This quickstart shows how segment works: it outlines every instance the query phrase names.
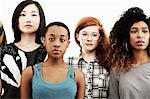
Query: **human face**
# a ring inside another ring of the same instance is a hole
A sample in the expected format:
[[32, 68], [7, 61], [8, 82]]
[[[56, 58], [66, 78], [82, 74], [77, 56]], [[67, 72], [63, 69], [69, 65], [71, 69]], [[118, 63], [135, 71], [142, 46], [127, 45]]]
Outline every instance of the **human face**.
[[36, 5], [34, 4], [30, 4], [28, 5], [24, 8], [20, 14], [19, 19], [19, 29], [20, 29], [22, 33], [35, 33], [38, 29], [40, 24], [40, 20], [39, 11]]
[[87, 51], [85, 52], [91, 51], [89, 52], [96, 50], [96, 48], [100, 40], [100, 35], [99, 31], [98, 26], [90, 26], [86, 27], [79, 31], [79, 33], [77, 33], [76, 38], [77, 36], [77, 40], [80, 42], [80, 46], [83, 48], [81, 49]]
[[49, 55], [50, 56], [54, 58], [63, 58], [63, 56], [69, 44], [69, 38], [68, 40], [69, 36], [68, 38], [68, 32], [64, 27], [60, 26], [59, 26], [53, 25], [55, 26], [50, 26], [47, 31], [45, 37], [45, 42], [44, 44]]
[[150, 36], [150, 32], [148, 28], [148, 26], [144, 21], [140, 21], [135, 23], [131, 26], [130, 31], [130, 43], [131, 45], [134, 50], [143, 50], [147, 48], [149, 43]]

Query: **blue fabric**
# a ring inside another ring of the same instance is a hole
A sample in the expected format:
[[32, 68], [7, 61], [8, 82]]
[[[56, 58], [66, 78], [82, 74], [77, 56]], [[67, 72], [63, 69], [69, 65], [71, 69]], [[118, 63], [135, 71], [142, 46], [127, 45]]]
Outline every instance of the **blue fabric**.
[[69, 68], [69, 72], [67, 77], [66, 80], [65, 80], [61, 83], [48, 83], [43, 80], [42, 75], [42, 63], [38, 64], [37, 63], [36, 71], [33, 78], [32, 85], [32, 98], [35, 99], [75, 99], [75, 98], [77, 91], [77, 87], [74, 75], [74, 70], [70, 65]]

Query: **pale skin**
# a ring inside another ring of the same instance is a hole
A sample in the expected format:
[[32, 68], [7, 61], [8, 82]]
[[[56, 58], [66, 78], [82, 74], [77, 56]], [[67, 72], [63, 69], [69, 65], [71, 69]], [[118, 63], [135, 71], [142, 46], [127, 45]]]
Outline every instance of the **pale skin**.
[[134, 57], [134, 63], [131, 65], [136, 66], [140, 66], [138, 65], [143, 64], [149, 62], [150, 62], [150, 57], [148, 55], [147, 50], [145, 50], [147, 47], [149, 43], [150, 37], [150, 32], [148, 28], [148, 26], [144, 21], [140, 21], [135, 23], [131, 26], [130, 31], [130, 43], [133, 49]]
[[[44, 44], [48, 53], [48, 58], [44, 63], [43, 61], [42, 68], [42, 74], [44, 81], [51, 83], [58, 83], [62, 82], [66, 79], [68, 72], [68, 65], [66, 64], [65, 63], [63, 59], [64, 54], [69, 44], [68, 34], [67, 30], [63, 27], [54, 25], [54, 26], [49, 27], [47, 32], [46, 33], [45, 38], [43, 38], [44, 42]], [[29, 99], [31, 96], [31, 87], [32, 83], [33, 73], [31, 66], [24, 71], [23, 70], [21, 85], [21, 99]], [[84, 99], [85, 87], [85, 81], [83, 73], [77, 69], [75, 69], [75, 77], [77, 85], [77, 90], [76, 99]], [[34, 71], [36, 69], [35, 65], [34, 67]]]
[[82, 48], [82, 55], [84, 59], [88, 62], [90, 62], [90, 61], [95, 59], [96, 53], [96, 48], [98, 45], [98, 44], [100, 41], [101, 40], [99, 31], [98, 26], [88, 26], [86, 27], [79, 31], [81, 32], [77, 33], [76, 37], [78, 41], [79, 41]]
[[28, 5], [24, 8], [20, 14], [19, 21], [19, 29], [22, 31], [21, 36], [21, 40], [19, 42], [15, 43], [16, 46], [24, 51], [28, 52], [32, 51], [36, 49], [41, 45], [39, 43], [38, 45], [35, 41], [36, 35], [36, 31], [37, 31], [39, 27], [40, 21], [39, 11], [36, 5], [35, 4], [32, 4]]
[[[36, 5], [34, 4], [30, 4], [28, 5], [21, 11], [18, 21], [18, 23], [19, 21], [18, 26], [21, 32], [21, 39], [20, 41], [15, 43], [16, 46], [20, 49], [26, 52], [30, 52], [36, 49], [41, 45], [39, 44], [38, 44], [35, 42], [36, 36], [37, 31], [39, 27], [40, 21], [39, 11]], [[1, 82], [0, 80], [0, 94], [2, 93], [1, 90], [2, 92], [1, 86], [2, 88]], [[3, 33], [2, 36], [0, 37], [0, 41], [1, 43], [1, 37], [3, 37], [4, 35]]]

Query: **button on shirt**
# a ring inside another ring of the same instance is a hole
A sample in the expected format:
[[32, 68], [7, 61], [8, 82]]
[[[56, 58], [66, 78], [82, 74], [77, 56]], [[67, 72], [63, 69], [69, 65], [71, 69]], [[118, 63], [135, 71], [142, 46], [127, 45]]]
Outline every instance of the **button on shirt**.
[[[89, 62], [89, 63], [85, 61], [81, 55], [78, 57], [69, 57], [69, 58], [65, 60], [67, 64], [68, 64], [74, 67], [74, 68], [78, 68], [79, 69], [84, 73], [86, 81], [86, 88], [85, 99], [107, 99], [108, 97], [108, 82], [109, 78], [108, 73], [104, 67], [105, 66], [103, 66], [99, 64], [97, 59], [96, 59], [93, 61]], [[90, 80], [88, 79], [91, 78]], [[92, 91], [89, 91], [90, 90]]]

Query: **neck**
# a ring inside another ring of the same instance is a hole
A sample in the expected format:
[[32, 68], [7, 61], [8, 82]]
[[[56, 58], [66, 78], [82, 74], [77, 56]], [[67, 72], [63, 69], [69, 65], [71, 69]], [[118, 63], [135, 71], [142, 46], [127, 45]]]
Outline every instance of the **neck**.
[[19, 42], [15, 43], [16, 46], [24, 51], [28, 52], [32, 51], [36, 49], [41, 45], [39, 43], [38, 45], [35, 41], [35, 37], [36, 38], [35, 34], [28, 34], [22, 33], [21, 36], [21, 40]]
[[82, 51], [82, 55], [85, 61], [89, 62], [94, 61], [94, 60], [96, 56], [96, 51], [86, 52], [87, 51]]
[[144, 51], [133, 51], [134, 55], [134, 63], [138, 65], [141, 64], [146, 63], [150, 61], [150, 57], [148, 55], [146, 50], [142, 50]]
[[48, 56], [48, 58], [45, 62], [46, 65], [47, 63], [46, 67], [47, 66], [60, 67], [66, 65], [63, 59], [64, 58], [52, 58]]
[[36, 37], [36, 33], [22, 33], [21, 36], [21, 41], [19, 42], [23, 42], [25, 44], [34, 44], [35, 42]]

